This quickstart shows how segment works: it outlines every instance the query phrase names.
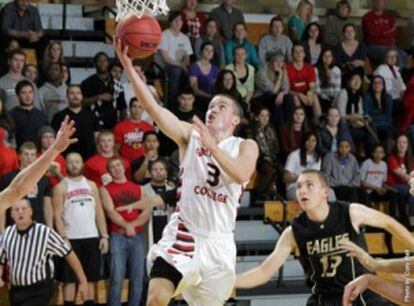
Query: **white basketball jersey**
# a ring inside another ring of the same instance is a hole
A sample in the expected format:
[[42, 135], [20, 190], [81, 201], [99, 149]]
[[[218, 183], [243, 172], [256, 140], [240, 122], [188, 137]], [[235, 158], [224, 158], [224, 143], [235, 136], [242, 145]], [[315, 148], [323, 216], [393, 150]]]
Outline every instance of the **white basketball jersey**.
[[[181, 165], [181, 174], [180, 178], [181, 184], [179, 191], [180, 198], [178, 202], [179, 217], [182, 219], [190, 231], [212, 233], [233, 233], [235, 226], [235, 222], [243, 187], [239, 184], [232, 181], [219, 165], [208, 150], [201, 145], [198, 132], [193, 131], [186, 149], [185, 155]], [[235, 158], [239, 155], [239, 146], [244, 139], [232, 136], [219, 143], [218, 147], [230, 157]]]
[[92, 189], [86, 178], [82, 177], [81, 181], [75, 181], [65, 177], [65, 181], [67, 185], [67, 193], [66, 200], [64, 204], [63, 214], [63, 218], [65, 233], [69, 239], [85, 239], [98, 237], [98, 231], [96, 223], [96, 204]]

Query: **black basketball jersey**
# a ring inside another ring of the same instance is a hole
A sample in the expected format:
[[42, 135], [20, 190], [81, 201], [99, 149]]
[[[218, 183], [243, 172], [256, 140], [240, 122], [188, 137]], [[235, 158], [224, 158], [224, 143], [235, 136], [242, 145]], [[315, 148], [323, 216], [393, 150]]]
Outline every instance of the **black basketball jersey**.
[[321, 225], [310, 220], [305, 213], [300, 214], [292, 223], [292, 228], [294, 236], [300, 252], [300, 261], [304, 269], [307, 276], [307, 283], [311, 288], [313, 294], [325, 296], [342, 296], [345, 287], [349, 282], [365, 272], [366, 272], [357, 260], [346, 256], [346, 253], [339, 248], [339, 244], [342, 239], [347, 239], [352, 241], [361, 247], [366, 249], [365, 239], [362, 233], [358, 234], [354, 229], [351, 223], [349, 211], [349, 203], [337, 202], [329, 203], [330, 209], [327, 219]]

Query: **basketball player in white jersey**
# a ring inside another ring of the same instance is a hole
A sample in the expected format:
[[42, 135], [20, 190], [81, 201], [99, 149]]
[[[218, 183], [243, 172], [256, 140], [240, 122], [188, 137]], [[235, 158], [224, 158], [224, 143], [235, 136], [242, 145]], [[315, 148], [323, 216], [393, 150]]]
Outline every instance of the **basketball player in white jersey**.
[[[94, 283], [98, 281], [100, 276], [100, 252], [104, 254], [108, 252], [108, 233], [104, 214], [100, 199], [99, 192], [95, 183], [86, 179], [83, 175], [83, 160], [80, 154], [76, 153], [71, 153], [66, 156], [67, 175], [53, 190], [53, 201], [55, 225], [57, 231], [65, 241], [69, 243], [80, 260], [88, 281], [88, 294], [84, 305], [93, 305], [95, 296]], [[64, 285], [64, 306], [74, 305], [76, 284], [77, 280], [74, 274], [67, 264], [63, 262], [61, 273], [56, 276]]]
[[206, 116], [206, 125], [195, 117], [193, 125], [178, 120], [176, 116], [156, 102], [147, 87], [134, 70], [131, 61], [127, 56], [128, 48], [122, 49], [119, 41], [116, 48], [118, 56], [128, 75], [137, 98], [143, 102], [145, 109], [154, 120], [162, 131], [178, 144], [180, 153], [181, 177], [180, 199], [177, 205], [178, 212], [173, 215], [163, 234], [163, 238], [149, 251], [148, 262], [152, 268], [147, 305], [167, 305], [172, 297], [182, 293], [185, 300], [191, 305], [204, 305], [208, 306], [223, 305], [230, 296], [235, 278], [235, 269], [236, 251], [233, 234], [237, 210], [243, 187], [254, 172], [258, 153], [257, 144], [251, 140], [245, 140], [233, 136], [234, 131], [241, 120], [242, 114], [241, 108], [233, 98], [223, 95], [217, 95], [211, 100]]
[[34, 186], [45, 173], [47, 171], [54, 159], [70, 145], [78, 141], [76, 138], [71, 138], [75, 132], [74, 123], [73, 121], [69, 121], [69, 117], [66, 117], [64, 121], [62, 122], [56, 138], [53, 144], [34, 162], [19, 173], [5, 190], [0, 193], [0, 213], [4, 212], [16, 202], [24, 197], [32, 190]]

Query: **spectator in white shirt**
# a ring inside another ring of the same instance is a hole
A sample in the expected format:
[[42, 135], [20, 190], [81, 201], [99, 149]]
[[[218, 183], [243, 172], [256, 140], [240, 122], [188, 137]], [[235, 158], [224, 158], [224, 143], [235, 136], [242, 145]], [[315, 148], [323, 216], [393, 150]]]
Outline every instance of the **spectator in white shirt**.
[[339, 67], [335, 65], [334, 55], [332, 50], [327, 48], [327, 49], [322, 50], [321, 55], [316, 66], [316, 75], [317, 77], [316, 82], [316, 91], [319, 97], [320, 102], [323, 113], [326, 113], [329, 108], [331, 107], [333, 102], [338, 95], [341, 89], [341, 71]]
[[190, 57], [193, 53], [191, 43], [189, 39], [181, 30], [183, 26], [183, 21], [180, 12], [172, 11], [169, 15], [168, 20], [169, 28], [163, 31], [159, 48], [159, 52], [157, 55], [157, 62], [165, 69], [168, 79], [168, 99], [169, 105], [176, 105], [176, 101], [179, 93], [180, 83], [185, 79], [190, 61]]
[[317, 135], [313, 132], [308, 132], [303, 135], [300, 148], [290, 153], [287, 159], [284, 172], [283, 179], [286, 185], [286, 196], [287, 200], [296, 200], [296, 182], [298, 178], [302, 171], [309, 169], [317, 170], [321, 170], [321, 157], [317, 149]]
[[[361, 177], [361, 186], [365, 188], [368, 194], [369, 202], [389, 202], [389, 212], [391, 216], [398, 220], [403, 224], [407, 226], [408, 224], [408, 219], [405, 210], [405, 202], [404, 197], [399, 194], [398, 191], [386, 184], [388, 172], [388, 166], [383, 160], [385, 156], [385, 150], [382, 145], [378, 144], [373, 149], [371, 153], [371, 158], [366, 159], [362, 164], [360, 169]], [[397, 208], [398, 210], [398, 217], [397, 214]]]
[[63, 81], [63, 77], [62, 68], [61, 64], [57, 63], [51, 63], [47, 69], [47, 82], [45, 82], [43, 86], [39, 88], [38, 92], [40, 101], [40, 105], [41, 109], [47, 117], [50, 124], [55, 114], [60, 111], [67, 107], [67, 85]]
[[406, 86], [400, 72], [400, 70], [397, 64], [399, 56], [398, 49], [393, 48], [386, 52], [385, 58], [385, 62], [377, 67], [373, 74], [382, 76], [385, 81], [386, 92], [391, 96], [394, 102], [393, 105], [393, 117], [396, 118], [401, 116], [404, 111], [404, 108], [402, 104], [402, 99], [406, 89]]

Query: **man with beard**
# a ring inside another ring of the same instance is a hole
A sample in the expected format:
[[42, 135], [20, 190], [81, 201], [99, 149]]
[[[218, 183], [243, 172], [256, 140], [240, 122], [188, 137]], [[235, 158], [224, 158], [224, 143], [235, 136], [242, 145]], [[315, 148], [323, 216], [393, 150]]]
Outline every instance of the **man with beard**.
[[65, 153], [76, 152], [80, 154], [83, 158], [85, 160], [92, 156], [95, 152], [94, 132], [98, 129], [95, 117], [89, 109], [83, 108], [82, 103], [83, 97], [81, 89], [78, 85], [70, 85], [67, 90], [68, 107], [57, 113], [53, 117], [51, 125], [56, 132], [59, 128], [61, 123], [64, 119], [67, 116], [75, 122], [76, 130], [74, 137], [78, 138], [78, 142], [69, 146]]
[[140, 186], [128, 180], [125, 174], [125, 170], [122, 159], [116, 157], [110, 159], [107, 165], [110, 174], [112, 178], [112, 182], [100, 189], [103, 205], [109, 219], [111, 259], [110, 268], [110, 283], [108, 301], [108, 306], [121, 306], [121, 297], [123, 281], [126, 275], [127, 266], [129, 273], [129, 296], [128, 300], [130, 306], [135, 306], [140, 304], [143, 286], [145, 254], [144, 241], [141, 233], [143, 225], [149, 220], [151, 213], [151, 209], [125, 211], [120, 213], [114, 209], [133, 203], [141, 199], [144, 195]]
[[100, 129], [112, 129], [118, 121], [119, 116], [121, 120], [126, 118], [126, 105], [123, 90], [116, 87], [109, 70], [109, 59], [107, 54], [103, 52], [98, 52], [94, 58], [94, 63], [97, 73], [89, 77], [82, 82], [81, 87], [84, 98], [83, 103], [90, 108], [96, 117]]
[[[77, 153], [71, 153], [66, 156], [67, 172], [67, 177], [56, 186], [53, 191], [53, 200], [55, 223], [57, 231], [65, 241], [69, 243], [80, 260], [88, 280], [88, 295], [85, 299], [84, 305], [94, 305], [94, 297], [95, 295], [94, 282], [99, 281], [100, 253], [106, 254], [108, 250], [108, 237], [106, 223], [97, 187], [93, 182], [89, 181], [82, 175], [83, 171], [83, 161], [81, 156]], [[57, 277], [64, 285], [64, 290], [63, 294], [65, 306], [74, 305], [76, 295], [75, 291], [77, 279], [73, 272], [66, 263], [62, 263], [61, 272]]]
[[[169, 185], [167, 180], [168, 170], [168, 166], [165, 160], [161, 159], [158, 159], [149, 164], [148, 169], [150, 173], [150, 182], [144, 185], [143, 187], [145, 194], [152, 197], [153, 196], [161, 194], [174, 188], [170, 185]], [[166, 206], [154, 208], [151, 220], [149, 226], [149, 245], [151, 246], [153, 242], [157, 243], [161, 239], [163, 230], [168, 222], [168, 213], [166, 210]]]

